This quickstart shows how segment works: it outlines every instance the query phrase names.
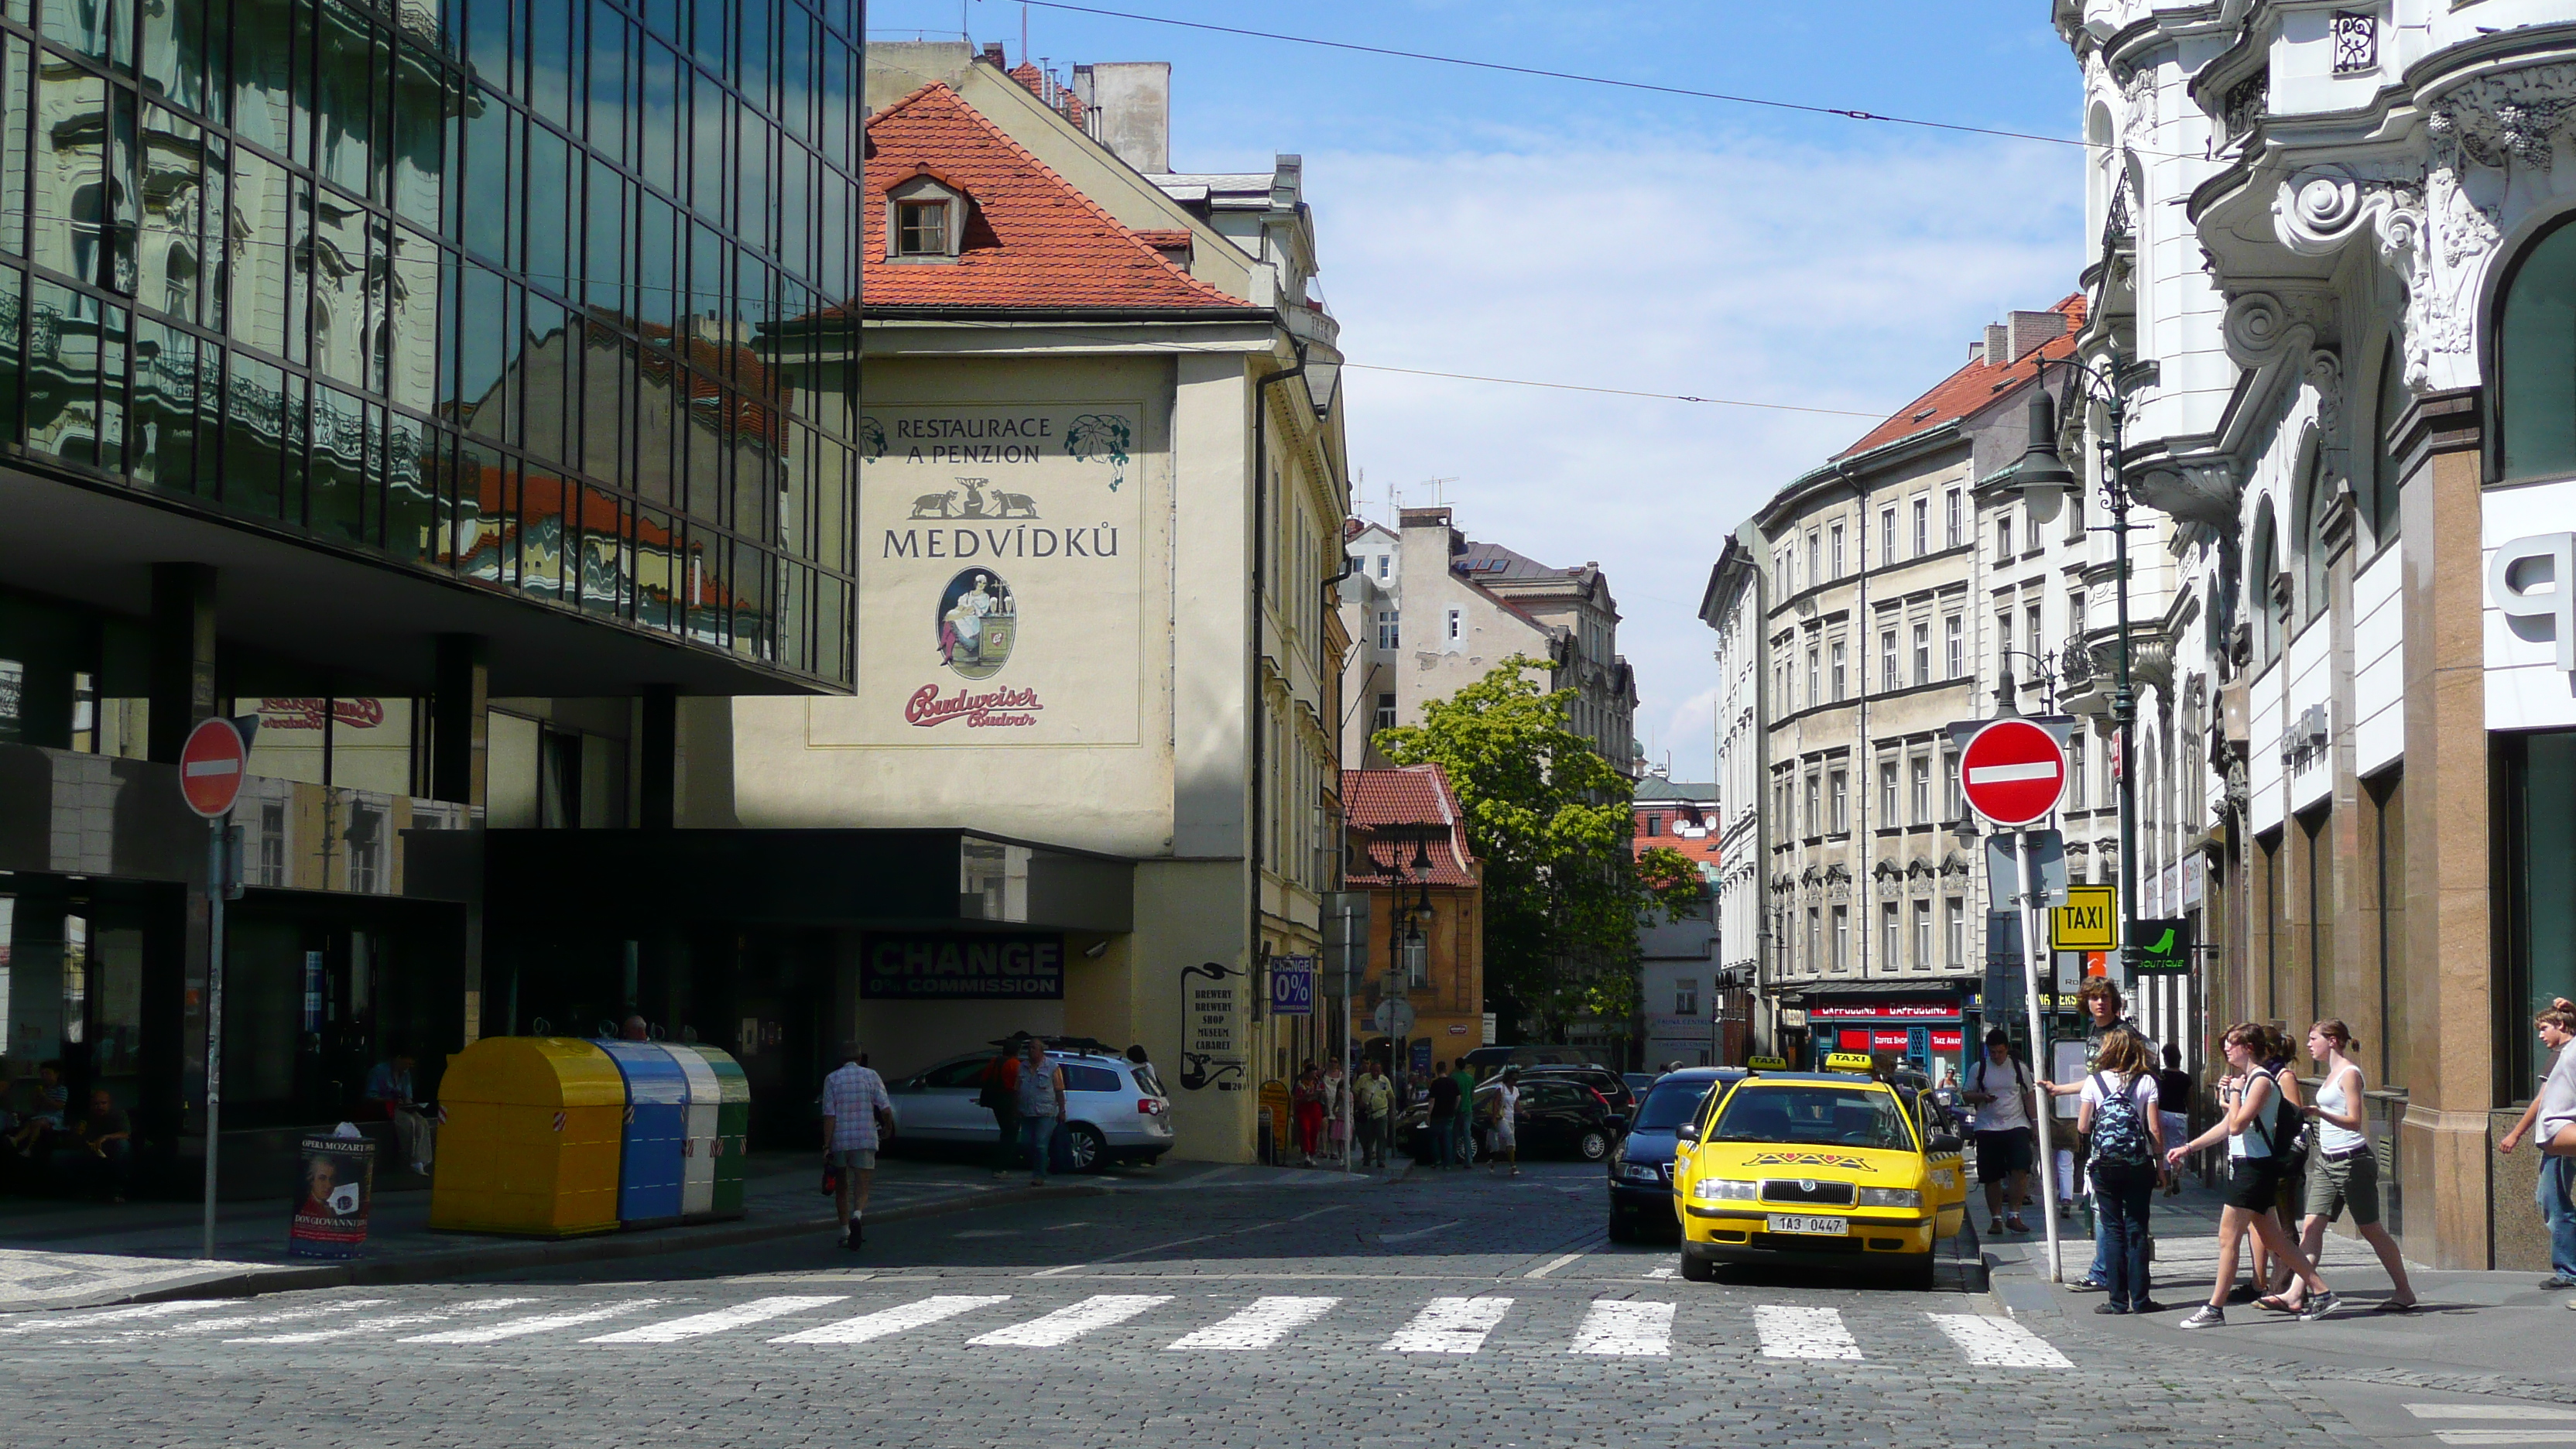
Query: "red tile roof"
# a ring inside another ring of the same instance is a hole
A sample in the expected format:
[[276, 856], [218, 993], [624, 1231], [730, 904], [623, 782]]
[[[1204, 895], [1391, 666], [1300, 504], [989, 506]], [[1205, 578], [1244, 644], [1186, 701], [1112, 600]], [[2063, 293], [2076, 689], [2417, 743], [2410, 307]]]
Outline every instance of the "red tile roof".
[[[1672, 800], [1638, 801], [1633, 808], [1636, 830], [1632, 842], [1632, 854], [1641, 855], [1650, 847], [1667, 847], [1705, 867], [1704, 873], [1712, 873], [1720, 862], [1721, 833], [1715, 828], [1716, 812], [1686, 801]], [[1674, 828], [1685, 824], [1701, 828], [1705, 833], [1696, 838], [1674, 833]], [[1655, 835], [1646, 834], [1646, 821], [1650, 815], [1663, 821], [1663, 828]]]
[[2068, 317], [2066, 332], [2002, 366], [1988, 366], [1982, 361], [1972, 361], [1931, 390], [1899, 410], [1835, 457], [1839, 459], [1864, 453], [1975, 414], [2006, 393], [2037, 376], [2041, 360], [2052, 360], [2069, 356], [2085, 323], [2086, 301], [2082, 292], [2066, 297], [2051, 309]]
[[1360, 835], [1383, 834], [1385, 838], [1367, 840], [1364, 857], [1374, 870], [1363, 868], [1345, 875], [1353, 886], [1412, 884], [1405, 870], [1416, 854], [1416, 836], [1426, 826], [1447, 834], [1428, 846], [1432, 885], [1472, 887], [1478, 884], [1464, 832], [1463, 812], [1441, 768], [1427, 764], [1397, 768], [1342, 771], [1342, 799], [1347, 827]]
[[875, 307], [1115, 308], [1245, 308], [1248, 304], [1191, 277], [1045, 165], [943, 83], [933, 81], [870, 119], [868, 175], [879, 194], [929, 169], [966, 194], [972, 204], [954, 263], [885, 264], [885, 206], [867, 206], [864, 243], [869, 261], [865, 305]]

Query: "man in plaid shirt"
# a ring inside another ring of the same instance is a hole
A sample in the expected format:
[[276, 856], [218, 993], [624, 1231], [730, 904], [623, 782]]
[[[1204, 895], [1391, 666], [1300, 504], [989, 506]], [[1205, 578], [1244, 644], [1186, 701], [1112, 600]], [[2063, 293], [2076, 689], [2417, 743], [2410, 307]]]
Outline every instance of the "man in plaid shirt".
[[880, 1075], [860, 1063], [861, 1045], [853, 1040], [842, 1047], [843, 1065], [829, 1075], [823, 1084], [822, 1103], [826, 1164], [838, 1171], [835, 1189], [836, 1209], [844, 1224], [840, 1243], [854, 1252], [861, 1246], [861, 1222], [869, 1195], [882, 1126], [889, 1133], [895, 1125], [891, 1105]]

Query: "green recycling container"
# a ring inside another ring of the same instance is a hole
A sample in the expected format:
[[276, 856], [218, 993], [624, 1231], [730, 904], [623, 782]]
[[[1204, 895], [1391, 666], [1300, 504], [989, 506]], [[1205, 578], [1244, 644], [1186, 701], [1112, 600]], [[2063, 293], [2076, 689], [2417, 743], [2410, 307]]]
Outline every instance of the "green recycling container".
[[751, 1099], [747, 1076], [735, 1058], [723, 1049], [705, 1044], [686, 1044], [675, 1049], [699, 1053], [713, 1073], [719, 1094], [714, 1152], [713, 1192], [710, 1216], [722, 1218], [743, 1216], [748, 1123]]

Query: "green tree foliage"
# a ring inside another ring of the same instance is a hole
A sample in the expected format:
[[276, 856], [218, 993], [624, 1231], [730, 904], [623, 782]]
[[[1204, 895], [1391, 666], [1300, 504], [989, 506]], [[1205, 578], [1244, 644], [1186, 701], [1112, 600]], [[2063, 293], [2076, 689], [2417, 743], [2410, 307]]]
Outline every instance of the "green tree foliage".
[[1633, 785], [1568, 725], [1573, 690], [1546, 692], [1532, 679], [1545, 663], [1515, 655], [1451, 698], [1426, 705], [1424, 723], [1378, 731], [1375, 748], [1398, 765], [1432, 763], [1442, 767], [1463, 808], [1469, 841], [1483, 868], [1485, 981], [1490, 1004], [1535, 1040], [1557, 1040], [1569, 1020], [1583, 1014], [1623, 1019], [1635, 1006], [1638, 924], [1656, 910], [1670, 918], [1699, 897], [1703, 886], [1692, 861], [1666, 846], [1634, 852]]

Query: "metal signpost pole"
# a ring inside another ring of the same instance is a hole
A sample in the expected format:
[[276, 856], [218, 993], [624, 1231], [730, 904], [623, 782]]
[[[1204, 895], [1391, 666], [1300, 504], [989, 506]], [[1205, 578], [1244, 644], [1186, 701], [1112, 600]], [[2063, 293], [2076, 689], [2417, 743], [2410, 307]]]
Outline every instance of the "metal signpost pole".
[[207, 1033], [205, 1101], [205, 1151], [201, 1258], [215, 1259], [220, 1112], [225, 938], [225, 902], [230, 874], [229, 825], [224, 817], [209, 820], [210, 836], [207, 885], [209, 916], [209, 955], [207, 981]]
[[[2031, 1041], [2032, 1075], [2036, 1080], [2047, 1047], [2039, 1005], [2038, 932], [2043, 921], [2033, 910], [2041, 895], [2035, 855], [2028, 847], [2028, 831], [2016, 831], [2013, 836], [2016, 865], [2021, 888], [2020, 906], [2026, 1018]], [[2060, 1233], [2055, 1186], [2054, 1153], [2050, 1121], [2053, 1114], [2053, 1098], [2034, 1093], [2033, 1120], [2040, 1178], [2049, 1282], [2061, 1282]]]
[[1344, 981], [1341, 1016], [1345, 1034], [1345, 1079], [1342, 1092], [1342, 1158], [1346, 1178], [1354, 1171], [1352, 1159], [1357, 1145], [1354, 1118], [1354, 1096], [1361, 1069], [1356, 1043], [1355, 945], [1353, 929], [1355, 913], [1346, 899], [1342, 911], [1342, 958]]

